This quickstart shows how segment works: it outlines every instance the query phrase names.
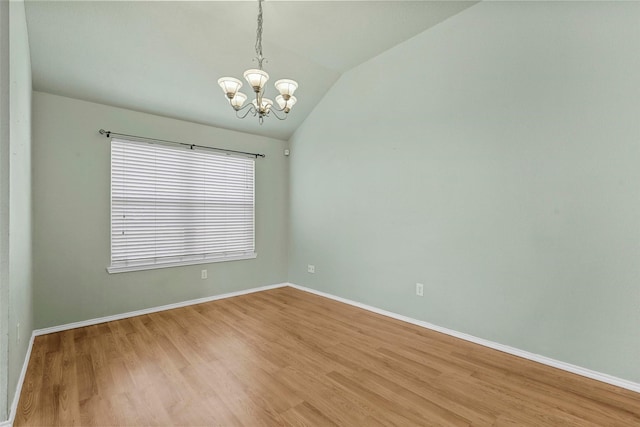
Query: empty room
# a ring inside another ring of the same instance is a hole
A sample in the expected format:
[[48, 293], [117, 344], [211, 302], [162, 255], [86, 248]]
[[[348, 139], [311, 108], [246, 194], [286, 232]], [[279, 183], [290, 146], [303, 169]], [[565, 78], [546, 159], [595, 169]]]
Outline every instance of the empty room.
[[72, 1], [0, 0], [0, 427], [19, 426], [640, 426], [640, 1], [315, 1], [311, 0], [163, 1]]

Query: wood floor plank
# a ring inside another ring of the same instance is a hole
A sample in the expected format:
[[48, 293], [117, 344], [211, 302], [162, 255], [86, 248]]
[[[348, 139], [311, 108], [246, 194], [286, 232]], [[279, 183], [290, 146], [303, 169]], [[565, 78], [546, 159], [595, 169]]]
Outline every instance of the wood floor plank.
[[605, 384], [291, 288], [277, 289], [36, 337], [16, 414], [15, 426], [194, 425], [229, 426], [495, 426], [640, 426], [640, 394]]
[[42, 396], [41, 389], [44, 376], [44, 362], [46, 351], [46, 345], [44, 337], [39, 337], [34, 342], [28, 368], [30, 375], [26, 375], [23, 385], [19, 404], [14, 423], [26, 425], [33, 424], [33, 418], [36, 413], [41, 413], [41, 402]]
[[287, 424], [294, 426], [300, 426], [311, 427], [316, 426], [337, 427], [337, 425], [328, 418], [319, 410], [311, 405], [307, 402], [303, 402], [284, 413], [283, 418]]
[[[365, 421], [369, 415], [376, 411], [374, 404], [366, 401], [359, 397], [350, 393], [341, 392], [341, 388], [322, 373], [318, 374], [312, 371], [300, 370], [294, 367], [288, 367], [279, 373], [280, 378], [288, 384], [297, 389], [303, 399], [315, 407], [326, 417], [332, 420], [334, 424], [345, 426], [353, 426], [366, 425]], [[409, 421], [403, 417], [398, 417], [390, 413], [385, 416], [384, 425], [410, 425]], [[393, 422], [388, 418], [395, 419], [399, 418], [399, 422]]]

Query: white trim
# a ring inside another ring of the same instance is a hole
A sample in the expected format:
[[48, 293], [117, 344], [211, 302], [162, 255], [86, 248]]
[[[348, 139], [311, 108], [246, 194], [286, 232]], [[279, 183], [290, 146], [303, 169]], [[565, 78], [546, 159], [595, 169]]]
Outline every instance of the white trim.
[[592, 379], [640, 393], [640, 383], [637, 383], [585, 368], [519, 349], [480, 338], [464, 333], [442, 327], [436, 325], [354, 301], [310, 288], [288, 283], [290, 287], [347, 304], [382, 315], [442, 333], [500, 351], [520, 357]]
[[0, 427], [12, 427], [14, 423], [22, 388], [25, 378], [26, 373], [30, 359], [31, 354], [35, 337], [35, 333], [32, 333], [27, 350], [14, 395], [12, 403], [9, 414], [9, 419], [0, 423]]
[[277, 284], [259, 287], [218, 295], [196, 299], [109, 316], [40, 329], [33, 331], [10, 412], [9, 420], [0, 422], [0, 427], [11, 427], [14, 422], [21, 391], [32, 349], [34, 340], [36, 336], [117, 320], [213, 301], [287, 286], [337, 301], [382, 315], [442, 333], [529, 360], [609, 384], [640, 393], [640, 383], [633, 382], [533, 353], [480, 338], [385, 310], [320, 291], [290, 283]]
[[114, 274], [118, 273], [165, 268], [202, 264], [207, 264], [212, 263], [253, 259], [257, 258], [257, 253], [255, 253], [222, 257], [210, 258], [186, 261], [162, 262], [150, 264], [146, 264], [126, 266], [108, 266], [106, 269], [109, 274]]
[[82, 321], [46, 328], [34, 330], [32, 333], [19, 378], [9, 414], [9, 419], [5, 421], [0, 421], [0, 427], [12, 427], [14, 423], [22, 388], [31, 354], [35, 337], [38, 336], [102, 323], [162, 311], [228, 298], [288, 286], [287, 282], [282, 284], [269, 285], [223, 294], [191, 300], [140, 310], [109, 316]]
[[153, 313], [212, 301], [224, 299], [247, 294], [288, 286], [286, 282], [280, 284], [270, 285], [259, 287], [223, 294], [200, 298], [186, 301], [129, 312], [108, 316], [81, 321], [35, 330], [33, 332], [34, 336], [38, 336], [98, 324]]

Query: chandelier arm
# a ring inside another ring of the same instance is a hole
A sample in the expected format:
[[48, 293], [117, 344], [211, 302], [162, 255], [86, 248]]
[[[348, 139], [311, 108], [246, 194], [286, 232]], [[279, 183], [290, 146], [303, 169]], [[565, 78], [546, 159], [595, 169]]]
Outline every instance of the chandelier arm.
[[273, 111], [284, 112], [286, 107], [285, 105], [285, 108], [278, 108], [273, 106], [269, 109]]
[[270, 110], [269, 111], [273, 113], [274, 116], [278, 119], [282, 121], [287, 119], [288, 115], [289, 114], [285, 113], [284, 117], [280, 117], [277, 113], [277, 111], [278, 111], [282, 112], [283, 110], [276, 109], [270, 108]]
[[[236, 110], [236, 117], [242, 119], [244, 119], [250, 113], [251, 113], [255, 116], [256, 115], [256, 111], [252, 104], [248, 104], [248, 105], [238, 110]], [[238, 113], [247, 106], [250, 108], [246, 109], [248, 110], [242, 115]]]
[[232, 107], [236, 112], [245, 110], [245, 109], [253, 107], [254, 106], [250, 103], [248, 103], [241, 107], [236, 109], [237, 108]]

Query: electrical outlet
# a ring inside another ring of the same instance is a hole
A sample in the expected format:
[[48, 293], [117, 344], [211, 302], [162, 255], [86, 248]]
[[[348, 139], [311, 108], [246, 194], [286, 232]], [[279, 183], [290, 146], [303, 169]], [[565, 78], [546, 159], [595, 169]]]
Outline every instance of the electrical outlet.
[[315, 273], [315, 266], [313, 265], [308, 265], [307, 271], [312, 274]]
[[416, 295], [422, 297], [424, 294], [424, 285], [420, 283], [416, 283]]
[[208, 275], [208, 271], [206, 269], [202, 269], [204, 270], [201, 270], [201, 279], [207, 279]]

